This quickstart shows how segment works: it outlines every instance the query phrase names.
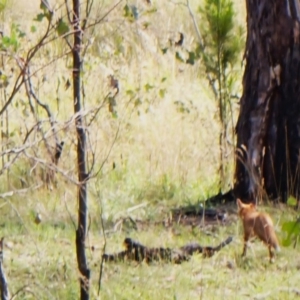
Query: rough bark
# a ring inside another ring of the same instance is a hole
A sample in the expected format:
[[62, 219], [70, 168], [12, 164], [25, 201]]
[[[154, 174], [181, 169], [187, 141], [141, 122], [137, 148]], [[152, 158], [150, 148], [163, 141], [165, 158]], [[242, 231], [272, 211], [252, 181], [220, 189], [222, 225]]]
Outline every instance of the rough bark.
[[73, 17], [74, 39], [74, 44], [72, 53], [73, 55], [73, 87], [74, 107], [74, 111], [77, 116], [75, 121], [77, 136], [77, 155], [78, 177], [80, 184], [78, 190], [78, 227], [76, 231], [76, 247], [78, 267], [81, 275], [80, 278], [80, 300], [89, 300], [89, 288], [90, 270], [88, 269], [85, 248], [85, 243], [87, 232], [87, 177], [88, 177], [86, 169], [86, 137], [83, 118], [80, 113], [81, 111], [81, 96], [80, 92], [81, 80], [80, 76], [82, 61], [81, 60], [82, 32], [80, 26], [80, 0], [73, 0]]
[[299, 28], [300, 12], [298, 0], [247, 0], [247, 39], [245, 55], [246, 65], [243, 80], [243, 93], [240, 104], [240, 112], [236, 128], [237, 138], [237, 146], [240, 150], [237, 156], [235, 175], [235, 196], [243, 199], [248, 202], [257, 200], [262, 196], [266, 196], [270, 199], [279, 199], [285, 203], [290, 194], [298, 198], [300, 188], [299, 175], [300, 120], [300, 32]]

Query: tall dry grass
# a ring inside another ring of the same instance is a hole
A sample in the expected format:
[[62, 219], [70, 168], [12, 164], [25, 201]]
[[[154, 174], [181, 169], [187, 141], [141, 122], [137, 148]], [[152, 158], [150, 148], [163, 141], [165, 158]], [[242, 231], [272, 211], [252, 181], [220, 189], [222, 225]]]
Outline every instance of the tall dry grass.
[[[87, 112], [100, 104], [108, 93], [112, 91], [109, 85], [108, 75], [113, 74], [119, 81], [120, 91], [116, 98], [116, 108], [117, 118], [113, 117], [105, 104], [88, 130], [89, 153], [93, 153], [95, 160], [95, 171], [102, 167], [96, 178], [91, 181], [90, 189], [92, 198], [108, 194], [110, 199], [116, 197], [118, 193], [132, 205], [144, 195], [147, 189], [172, 185], [176, 191], [183, 190], [184, 198], [194, 201], [204, 198], [218, 189], [217, 182], [217, 172], [219, 155], [218, 138], [220, 128], [216, 103], [209, 87], [200, 61], [193, 66], [179, 62], [175, 57], [175, 51], [179, 51], [184, 57], [186, 49], [191, 49], [196, 39], [195, 30], [186, 6], [172, 1], [155, 1], [151, 7], [144, 1], [134, 2], [142, 16], [135, 22], [129, 22], [124, 16], [124, 2], [95, 29], [87, 32], [85, 42], [92, 43], [84, 59], [83, 72], [83, 81], [85, 93], [84, 108]], [[73, 124], [68, 122], [72, 117], [73, 106], [71, 89], [65, 90], [65, 82], [72, 79], [70, 54], [46, 66], [48, 62], [66, 52], [67, 48], [64, 41], [60, 40], [46, 46], [34, 60], [31, 67], [33, 71], [41, 68], [33, 78], [37, 93], [42, 101], [48, 104], [57, 122], [56, 128], [59, 138], [65, 141], [65, 146], [59, 167], [71, 178], [76, 178], [76, 137]], [[23, 56], [41, 33], [45, 24], [31, 21], [39, 11], [39, 1], [33, 1], [28, 4], [21, 0], [17, 7], [14, 5], [7, 7], [6, 18], [10, 22], [19, 23], [27, 35], [23, 40], [18, 55]], [[27, 132], [36, 122], [30, 112], [23, 88], [9, 108], [9, 131], [11, 135], [7, 145], [19, 145]], [[41, 180], [43, 171], [32, 172], [37, 168], [34, 161], [29, 164], [27, 158], [21, 157], [10, 173], [10, 185], [4, 184], [2, 190], [19, 185], [22, 178], [31, 183]], [[58, 191], [67, 189], [73, 198], [75, 188], [63, 175], [58, 175]], [[96, 1], [92, 18], [101, 15], [112, 5], [109, 1]], [[170, 39], [178, 40], [178, 32], [185, 32], [184, 49], [176, 49], [168, 44]], [[31, 154], [47, 161], [49, 157], [41, 143], [36, 143]], [[198, 1], [190, 1], [191, 7], [197, 16]], [[38, 107], [38, 118], [46, 120], [47, 115]], [[47, 136], [54, 147], [49, 126], [45, 124], [43, 128], [48, 128]], [[33, 24], [38, 28], [37, 32], [31, 34], [30, 29]], [[33, 143], [40, 137], [38, 133], [31, 137]], [[165, 55], [160, 49], [170, 47]], [[87, 122], [93, 117], [89, 113], [86, 118]], [[155, 195], [159, 199], [164, 200], [164, 195]], [[9, 92], [13, 82], [13, 77], [8, 88]], [[62, 3], [58, 2], [54, 4], [57, 8]], [[13, 63], [9, 62], [6, 69]], [[239, 16], [245, 15], [240, 11]]]

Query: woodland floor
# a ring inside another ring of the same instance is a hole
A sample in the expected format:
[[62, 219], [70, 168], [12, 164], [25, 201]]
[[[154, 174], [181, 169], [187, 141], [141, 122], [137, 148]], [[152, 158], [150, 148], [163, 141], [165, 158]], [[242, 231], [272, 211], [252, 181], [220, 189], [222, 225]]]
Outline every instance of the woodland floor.
[[[140, 263], [132, 261], [104, 263], [100, 294], [98, 296], [98, 281], [104, 242], [103, 232], [95, 220], [91, 219], [87, 247], [88, 262], [91, 269], [91, 299], [236, 299], [296, 299], [300, 294], [298, 286], [300, 263], [299, 246], [282, 247], [282, 251], [277, 255], [275, 263], [270, 264], [267, 249], [260, 241], [254, 241], [249, 248], [246, 259], [240, 257], [243, 245], [242, 240], [243, 231], [237, 216], [235, 203], [217, 208], [224, 218], [220, 220], [204, 219], [200, 216], [176, 216], [166, 207], [158, 214], [142, 219], [129, 216], [105, 224], [106, 245], [105, 253], [114, 253], [124, 250], [123, 241], [127, 236], [149, 247], [178, 248], [190, 242], [196, 242], [203, 246], [216, 246], [231, 235], [234, 240], [210, 258], [205, 258], [200, 254], [193, 255], [189, 261], [178, 264], [168, 263], [161, 261], [148, 264], [144, 262]], [[38, 225], [34, 223], [34, 218], [29, 216], [26, 220], [5, 215], [0, 226], [5, 237], [4, 254], [4, 265], [11, 293], [16, 295], [16, 299], [78, 299], [78, 276], [75, 252], [75, 225], [69, 220], [60, 220], [59, 216], [46, 218]], [[280, 242], [285, 238], [281, 227], [284, 220], [295, 220], [296, 212], [285, 206], [279, 207], [260, 207], [260, 209], [271, 213]], [[141, 206], [135, 206], [135, 210], [141, 209]]]

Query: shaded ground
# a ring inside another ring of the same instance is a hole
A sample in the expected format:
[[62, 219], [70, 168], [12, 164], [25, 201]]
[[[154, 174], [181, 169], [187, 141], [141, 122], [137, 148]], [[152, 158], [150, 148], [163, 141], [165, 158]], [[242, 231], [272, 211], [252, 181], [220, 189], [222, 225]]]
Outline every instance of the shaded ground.
[[[228, 204], [219, 205], [218, 208], [204, 208], [200, 206], [189, 206], [177, 208], [172, 210], [163, 217], [159, 217], [158, 220], [145, 220], [135, 219], [131, 217], [122, 218], [115, 222], [114, 226], [112, 231], [116, 231], [124, 229], [134, 229], [138, 231], [144, 230], [150, 227], [156, 226], [160, 225], [166, 228], [169, 228], [175, 225], [191, 226], [193, 228], [200, 228], [202, 229], [213, 228], [216, 226], [224, 226], [229, 225], [236, 221], [237, 219], [236, 207], [235, 203], [226, 203]], [[107, 232], [110, 233], [111, 229]]]

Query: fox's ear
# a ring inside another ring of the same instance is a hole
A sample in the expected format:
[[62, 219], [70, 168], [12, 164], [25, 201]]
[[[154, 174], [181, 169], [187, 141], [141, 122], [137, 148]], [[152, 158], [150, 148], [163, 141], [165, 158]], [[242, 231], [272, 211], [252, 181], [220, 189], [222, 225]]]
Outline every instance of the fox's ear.
[[236, 202], [239, 209], [243, 207], [243, 205], [242, 201], [238, 198], [237, 198]]

